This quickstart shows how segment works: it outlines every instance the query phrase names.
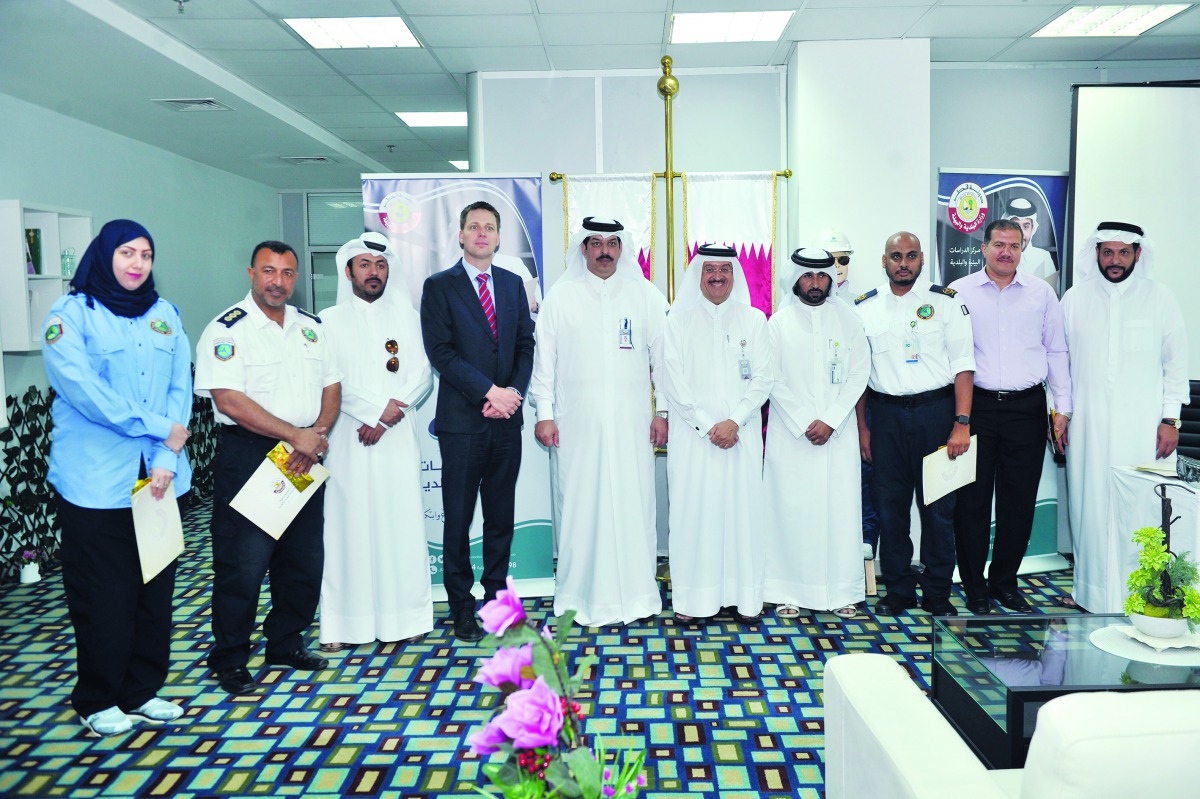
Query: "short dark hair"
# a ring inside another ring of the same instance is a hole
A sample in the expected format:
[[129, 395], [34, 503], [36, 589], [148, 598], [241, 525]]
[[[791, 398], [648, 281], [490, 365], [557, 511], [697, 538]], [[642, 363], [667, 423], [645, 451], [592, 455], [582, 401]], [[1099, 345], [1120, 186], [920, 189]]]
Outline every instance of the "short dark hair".
[[460, 231], [465, 229], [466, 219], [470, 212], [477, 210], [482, 210], [490, 212], [495, 218], [497, 231], [500, 231], [501, 223], [500, 215], [495, 207], [486, 201], [476, 201], [464, 207], [460, 213]]
[[984, 243], [990, 243], [992, 235], [995, 230], [1014, 230], [1020, 233], [1022, 238], [1022, 242], [1024, 242], [1024, 232], [1018, 223], [1010, 219], [996, 219], [986, 226], [984, 236]]
[[259, 243], [254, 249], [252, 253], [250, 265], [253, 267], [258, 253], [263, 249], [267, 249], [274, 253], [282, 255], [290, 253], [299, 264], [299, 258], [294, 248], [287, 243], [275, 240], [268, 240]]

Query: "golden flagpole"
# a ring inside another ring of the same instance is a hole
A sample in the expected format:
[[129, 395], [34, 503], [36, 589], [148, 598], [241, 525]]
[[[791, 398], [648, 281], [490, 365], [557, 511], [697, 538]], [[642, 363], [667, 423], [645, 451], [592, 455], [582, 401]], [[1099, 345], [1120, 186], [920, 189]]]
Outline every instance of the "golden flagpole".
[[657, 81], [657, 90], [664, 102], [665, 116], [665, 171], [662, 175], [666, 182], [666, 252], [667, 274], [667, 299], [670, 304], [674, 299], [674, 179], [682, 175], [673, 170], [672, 98], [679, 92], [679, 80], [671, 74], [672, 58], [667, 54], [661, 60], [663, 76]]

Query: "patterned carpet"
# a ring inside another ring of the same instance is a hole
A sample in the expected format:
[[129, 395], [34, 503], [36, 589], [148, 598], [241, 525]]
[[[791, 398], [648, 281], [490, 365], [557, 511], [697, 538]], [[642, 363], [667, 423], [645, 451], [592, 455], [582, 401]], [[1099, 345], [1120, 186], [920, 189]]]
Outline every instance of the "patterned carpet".
[[[162, 695], [187, 707], [184, 723], [162, 727], [140, 726], [128, 735], [96, 740], [86, 735], [66, 700], [74, 677], [73, 641], [58, 573], [30, 586], [8, 586], [0, 604], [0, 797], [179, 797], [290, 796], [469, 797], [481, 780], [481, 759], [472, 756], [464, 741], [492, 710], [499, 693], [470, 682], [484, 649], [455, 641], [443, 625], [420, 644], [364, 646], [332, 656], [334, 667], [311, 677], [263, 665], [260, 652], [249, 664], [263, 686], [256, 694], [233, 698], [218, 689], [202, 664], [209, 642], [210, 567], [206, 509], [196, 509], [185, 520], [188, 550], [178, 568], [171, 676]], [[897, 658], [923, 687], [929, 687], [929, 616], [921, 611], [882, 621], [866, 612], [847, 623], [828, 613], [807, 614], [791, 621], [769, 617], [755, 630], [720, 619], [703, 628], [677, 626], [668, 611], [654, 619], [622, 628], [577, 629], [565, 648], [576, 653], [594, 652], [601, 660], [584, 702], [588, 733], [602, 735], [608, 748], [646, 747], [650, 797], [821, 797], [823, 793], [822, 671], [826, 657], [845, 652], [881, 652]], [[1040, 612], [1061, 612], [1050, 600], [1070, 588], [1069, 571], [1022, 580], [1026, 595]], [[530, 600], [526, 605], [535, 621], [551, 617], [549, 600]]]

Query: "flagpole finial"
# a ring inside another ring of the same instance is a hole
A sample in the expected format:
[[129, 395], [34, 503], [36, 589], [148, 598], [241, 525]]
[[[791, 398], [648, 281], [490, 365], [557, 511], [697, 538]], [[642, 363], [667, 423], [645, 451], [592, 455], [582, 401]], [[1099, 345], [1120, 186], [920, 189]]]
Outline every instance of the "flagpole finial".
[[658, 93], [665, 99], [673, 96], [679, 92], [679, 80], [671, 74], [672, 58], [668, 55], [664, 55], [661, 60], [663, 76], [658, 80], [657, 87]]

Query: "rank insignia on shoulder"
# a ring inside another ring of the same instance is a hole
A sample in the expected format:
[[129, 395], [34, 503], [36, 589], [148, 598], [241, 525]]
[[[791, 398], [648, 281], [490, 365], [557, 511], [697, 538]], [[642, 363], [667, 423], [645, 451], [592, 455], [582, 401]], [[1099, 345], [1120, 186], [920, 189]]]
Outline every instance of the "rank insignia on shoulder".
[[165, 320], [159, 319], [154, 319], [149, 322], [150, 329], [157, 333], [165, 335], [170, 335], [172, 331], [170, 325]]
[[63, 323], [60, 317], [54, 317], [49, 320], [44, 332], [44, 339], [47, 344], [53, 344], [62, 338], [64, 331]]
[[957, 291], [948, 287], [945, 287], [937, 285], [931, 285], [931, 292], [938, 293], [951, 297], [955, 297], [957, 295]]
[[245, 311], [240, 308], [235, 307], [218, 319], [220, 323], [228, 328], [231, 327], [247, 315]]
[[228, 361], [234, 357], [236, 349], [233, 339], [227, 338], [222, 338], [214, 341], [214, 356], [220, 361]]
[[878, 289], [873, 289], [869, 291], [858, 296], [854, 301], [856, 305], [861, 303], [877, 294]]
[[314, 343], [318, 341], [318, 337], [316, 333], [313, 329], [305, 326], [302, 330], [302, 334], [307, 341]]
[[322, 323], [320, 317], [305, 310], [298, 308], [296, 310], [302, 315], [317, 322], [318, 324]]

